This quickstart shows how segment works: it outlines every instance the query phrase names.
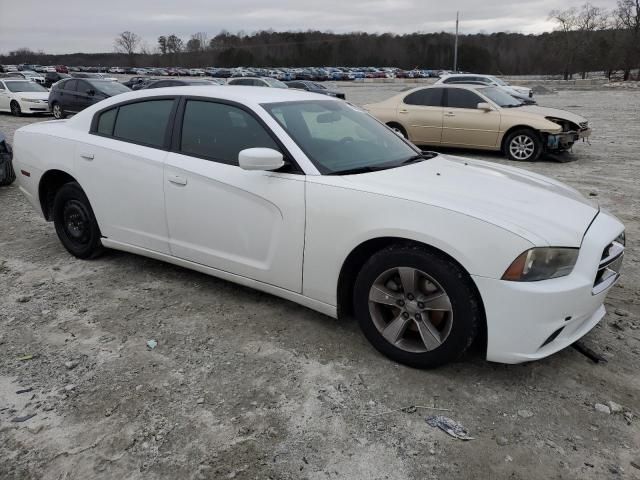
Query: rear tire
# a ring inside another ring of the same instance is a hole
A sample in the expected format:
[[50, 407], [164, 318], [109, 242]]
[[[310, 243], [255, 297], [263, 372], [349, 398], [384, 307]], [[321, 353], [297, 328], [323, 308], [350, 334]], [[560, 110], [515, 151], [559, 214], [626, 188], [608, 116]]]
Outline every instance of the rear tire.
[[54, 118], [59, 119], [63, 119], [66, 117], [66, 113], [62, 107], [58, 102], [54, 102], [52, 105], [52, 111]]
[[481, 308], [470, 277], [460, 266], [448, 259], [421, 246], [403, 245], [394, 245], [373, 255], [362, 268], [356, 280], [353, 302], [355, 315], [365, 336], [376, 349], [394, 361], [416, 368], [433, 368], [458, 359], [473, 342], [478, 332], [481, 319]]
[[386, 125], [390, 128], [395, 132], [401, 135], [402, 135], [403, 138], [408, 140], [408, 135], [405, 129], [399, 124], [392, 122], [391, 122]]
[[504, 153], [510, 160], [519, 161], [537, 161], [542, 152], [542, 142], [539, 135], [534, 130], [528, 129], [520, 129], [514, 131], [509, 134], [505, 141], [504, 148]]
[[56, 231], [61, 242], [67, 251], [78, 258], [85, 259], [95, 258], [104, 252], [104, 248], [101, 242], [101, 233], [88, 199], [79, 184], [75, 182], [70, 182], [62, 186], [55, 196], [53, 210], [53, 218]]

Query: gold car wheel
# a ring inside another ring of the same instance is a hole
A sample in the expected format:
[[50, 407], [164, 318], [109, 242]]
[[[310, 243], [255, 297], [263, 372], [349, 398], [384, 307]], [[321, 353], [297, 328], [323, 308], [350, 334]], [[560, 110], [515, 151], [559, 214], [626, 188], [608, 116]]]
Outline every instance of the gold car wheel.
[[522, 134], [517, 136], [512, 139], [509, 145], [509, 151], [513, 157], [519, 160], [527, 160], [533, 156], [535, 149], [535, 145], [533, 140], [530, 136]]

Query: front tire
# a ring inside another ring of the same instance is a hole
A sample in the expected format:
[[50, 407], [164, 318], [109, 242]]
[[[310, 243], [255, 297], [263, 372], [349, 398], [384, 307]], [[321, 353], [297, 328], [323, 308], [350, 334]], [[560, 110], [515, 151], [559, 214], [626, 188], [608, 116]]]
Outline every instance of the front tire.
[[8, 159], [4, 162], [4, 166], [0, 164], [0, 169], [4, 169], [3, 175], [0, 175], [1, 180], [0, 181], [0, 187], [12, 185], [11, 184], [15, 181], [16, 177], [15, 172], [12, 165], [12, 160]]
[[22, 113], [21, 108], [18, 102], [14, 100], [15, 101], [11, 101], [10, 106], [11, 114], [17, 117], [23, 116], [22, 115]]
[[509, 134], [505, 142], [504, 152], [508, 159], [519, 161], [536, 161], [540, 156], [542, 152], [542, 143], [538, 134], [534, 130], [528, 129], [519, 129]]
[[478, 299], [468, 274], [459, 266], [450, 260], [423, 247], [394, 245], [373, 255], [360, 271], [356, 280], [353, 299], [355, 315], [365, 336], [376, 349], [394, 361], [416, 368], [433, 368], [456, 360], [466, 351], [477, 335], [481, 316]]
[[82, 259], [96, 258], [104, 251], [101, 241], [101, 233], [88, 199], [79, 184], [75, 182], [70, 182], [62, 186], [54, 198], [53, 216], [54, 224], [59, 238], [64, 247], [73, 255]]
[[58, 102], [54, 102], [52, 105], [52, 111], [54, 118], [59, 119], [63, 119], [66, 117], [66, 113], [62, 107]]

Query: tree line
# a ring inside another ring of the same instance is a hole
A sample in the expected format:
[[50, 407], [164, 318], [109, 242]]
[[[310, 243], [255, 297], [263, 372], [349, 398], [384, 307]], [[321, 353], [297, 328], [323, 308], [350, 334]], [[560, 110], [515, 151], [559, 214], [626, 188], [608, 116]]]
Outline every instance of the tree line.
[[[113, 53], [51, 55], [26, 49], [20, 49], [0, 57], [0, 63], [24, 63], [99, 66], [201, 67], [268, 66], [296, 67], [309, 66], [394, 66], [407, 69], [417, 68], [448, 69], [452, 68], [454, 37], [449, 33], [382, 34], [358, 32], [340, 34], [319, 31], [281, 32], [267, 30], [249, 34], [223, 31], [212, 37], [203, 32], [194, 33], [186, 40], [175, 34], [159, 35], [155, 48], [149, 49], [136, 33], [127, 31], [115, 37]], [[537, 74], [561, 74], [566, 79], [593, 71], [622, 71], [626, 81], [633, 70], [640, 67], [640, 0], [618, 0], [616, 8], [609, 11], [586, 2], [582, 7], [551, 11], [549, 17], [557, 27], [553, 31], [536, 35], [503, 32], [487, 34], [482, 33], [459, 36], [459, 70], [508, 75]]]

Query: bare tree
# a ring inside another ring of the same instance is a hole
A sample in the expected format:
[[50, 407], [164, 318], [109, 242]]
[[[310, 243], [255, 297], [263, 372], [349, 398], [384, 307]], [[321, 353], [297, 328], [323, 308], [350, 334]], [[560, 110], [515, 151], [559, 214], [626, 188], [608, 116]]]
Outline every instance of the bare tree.
[[575, 28], [578, 33], [574, 34], [577, 41], [575, 45], [576, 51], [577, 67], [580, 68], [582, 78], [586, 79], [586, 72], [592, 69], [597, 69], [595, 62], [599, 60], [594, 53], [597, 39], [594, 32], [600, 31], [606, 29], [609, 25], [609, 15], [606, 10], [595, 6], [587, 2], [580, 8], [575, 17]]
[[567, 80], [573, 75], [572, 69], [575, 55], [575, 37], [572, 33], [577, 29], [578, 23], [578, 11], [574, 6], [565, 10], [552, 10], [549, 15], [550, 19], [556, 22], [558, 31], [562, 33], [562, 42], [560, 54], [564, 61], [564, 67], [563, 71], [564, 79]]
[[640, 67], [640, 0], [618, 0], [617, 7], [615, 11], [615, 23], [617, 28], [622, 31], [621, 40], [621, 44], [624, 73], [624, 80], [629, 80], [632, 69]]
[[167, 52], [175, 54], [180, 53], [184, 49], [184, 45], [183, 40], [178, 37], [174, 34], [172, 34], [167, 37]]
[[129, 58], [129, 64], [132, 65], [134, 64], [134, 58], [135, 52], [141, 42], [141, 38], [136, 34], [129, 31], [125, 31], [115, 38], [114, 43], [115, 52], [127, 54]]
[[158, 37], [158, 47], [160, 51], [161, 54], [164, 55], [168, 52], [167, 45], [167, 37], [163, 35]]

